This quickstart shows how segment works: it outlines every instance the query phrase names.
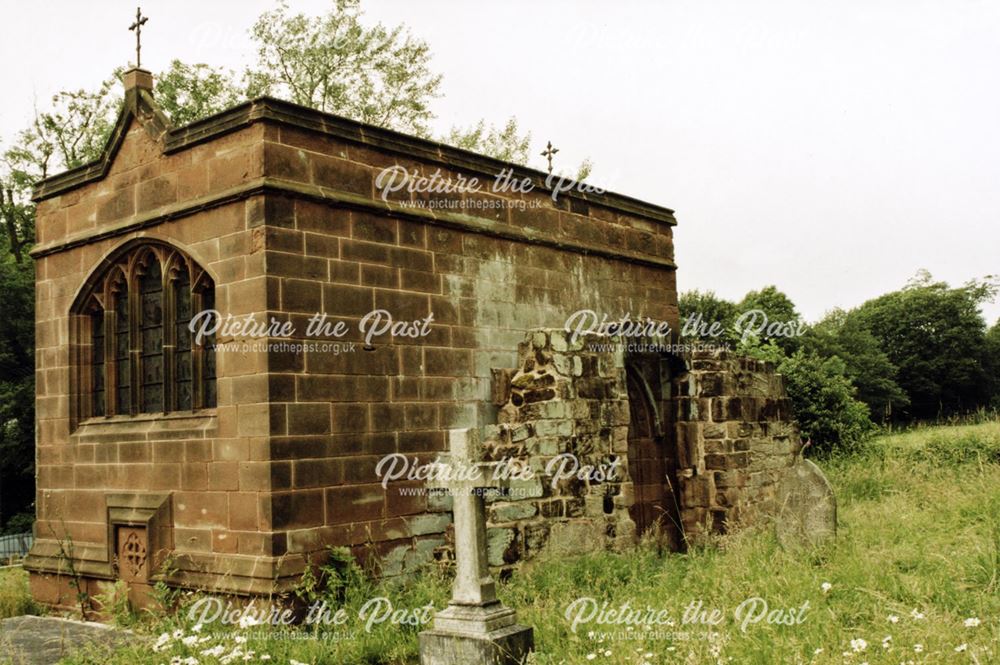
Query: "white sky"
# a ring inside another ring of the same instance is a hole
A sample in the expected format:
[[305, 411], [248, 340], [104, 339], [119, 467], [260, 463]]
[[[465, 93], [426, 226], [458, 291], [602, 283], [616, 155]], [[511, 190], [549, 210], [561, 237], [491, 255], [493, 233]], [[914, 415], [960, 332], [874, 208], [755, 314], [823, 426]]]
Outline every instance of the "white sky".
[[[432, 46], [434, 67], [444, 75], [443, 96], [436, 104], [438, 132], [484, 118], [498, 124], [514, 114], [532, 134], [536, 156], [549, 138], [561, 149], [556, 162], [569, 170], [588, 155], [596, 164], [592, 182], [675, 210], [679, 288], [711, 289], [731, 299], [772, 282], [788, 293], [809, 320], [836, 306], [850, 307], [900, 286], [921, 267], [954, 284], [1000, 271], [1000, 98], [1000, 3], [986, 0], [689, 1], [649, 2], [486, 2], [371, 0], [364, 3], [368, 20], [392, 25], [402, 22]], [[115, 67], [133, 58], [134, 38], [128, 30], [136, 1], [75, 2], [5, 2], [0, 43], [5, 93], [0, 115], [3, 144], [60, 88], [94, 87]], [[145, 0], [144, 65], [156, 73], [173, 58], [240, 69], [254, 57], [246, 30], [271, 1], [208, 2]], [[292, 9], [317, 14], [329, 5], [318, 0], [289, 0]], [[990, 323], [1000, 317], [1000, 303], [985, 308]]]

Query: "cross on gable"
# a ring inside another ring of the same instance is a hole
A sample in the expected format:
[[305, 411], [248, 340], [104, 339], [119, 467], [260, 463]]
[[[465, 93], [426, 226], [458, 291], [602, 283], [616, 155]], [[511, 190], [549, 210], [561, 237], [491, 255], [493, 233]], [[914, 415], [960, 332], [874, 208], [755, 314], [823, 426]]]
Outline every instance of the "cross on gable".
[[148, 17], [142, 16], [140, 7], [137, 8], [135, 21], [129, 26], [129, 30], [136, 32], [136, 67], [137, 69], [141, 68], [141, 33], [142, 27], [148, 21]]
[[549, 141], [545, 150], [541, 154], [541, 156], [546, 157], [548, 162], [548, 172], [551, 174], [553, 171], [553, 167], [552, 163], [554, 155], [559, 152], [559, 148], [554, 148], [551, 141]]

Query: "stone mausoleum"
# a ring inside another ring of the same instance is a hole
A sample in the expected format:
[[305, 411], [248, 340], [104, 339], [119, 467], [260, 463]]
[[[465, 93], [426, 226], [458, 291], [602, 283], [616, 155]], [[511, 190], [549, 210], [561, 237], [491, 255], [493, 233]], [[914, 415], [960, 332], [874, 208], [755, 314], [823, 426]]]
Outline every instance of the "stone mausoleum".
[[[512, 566], [547, 549], [571, 552], [629, 542], [656, 525], [675, 549], [781, 507], [782, 483], [796, 463], [799, 443], [780, 379], [761, 364], [717, 353], [677, 354], [659, 346], [592, 334], [573, 339], [563, 326], [576, 310], [666, 322], [678, 329], [672, 210], [616, 194], [574, 189], [553, 195], [544, 173], [273, 99], [258, 99], [176, 129], [155, 104], [150, 73], [135, 68], [125, 74], [126, 101], [101, 159], [37, 184], [37, 516], [34, 545], [26, 562], [36, 599], [55, 606], [75, 603], [74, 578], [92, 595], [106, 583], [124, 579], [137, 601], [154, 582], [238, 594], [267, 594], [289, 590], [309, 563], [338, 545], [379, 564], [382, 575], [397, 575], [447, 551], [451, 518], [448, 498], [424, 492], [422, 479], [380, 482], [378, 462], [392, 453], [427, 463], [444, 450], [449, 429], [481, 426], [493, 456], [519, 458], [540, 469], [564, 453], [619, 473], [549, 480], [542, 474], [489, 503], [489, 558], [492, 566]], [[383, 197], [379, 177], [389, 167], [454, 181], [479, 178], [482, 191], [424, 192], [401, 188]], [[251, 328], [252, 335], [191, 332], [209, 310], [228, 320], [289, 322], [294, 333]], [[345, 323], [343, 335], [324, 339], [306, 334], [316, 312]], [[361, 332], [362, 318], [378, 309], [399, 325], [372, 339]], [[535, 183], [531, 191], [493, 191], [488, 185], [502, 172]]]

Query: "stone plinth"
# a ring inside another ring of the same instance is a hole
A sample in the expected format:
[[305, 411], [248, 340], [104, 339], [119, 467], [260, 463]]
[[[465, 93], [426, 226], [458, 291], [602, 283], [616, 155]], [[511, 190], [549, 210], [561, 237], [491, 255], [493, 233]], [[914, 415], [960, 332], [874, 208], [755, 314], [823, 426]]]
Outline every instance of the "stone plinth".
[[523, 663], [533, 647], [533, 628], [516, 623], [514, 610], [504, 607], [499, 601], [483, 606], [471, 606], [451, 605], [436, 616], [433, 629], [420, 634], [421, 665], [514, 665]]

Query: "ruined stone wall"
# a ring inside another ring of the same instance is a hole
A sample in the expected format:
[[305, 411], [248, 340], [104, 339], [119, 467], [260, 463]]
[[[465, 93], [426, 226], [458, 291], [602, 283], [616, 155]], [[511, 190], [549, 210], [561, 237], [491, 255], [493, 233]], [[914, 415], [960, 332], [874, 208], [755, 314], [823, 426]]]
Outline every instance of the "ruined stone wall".
[[[668, 378], [662, 390], [649, 390], [662, 424], [656, 443], [673, 478], [665, 477], [661, 503], [675, 500], [672, 483], [676, 483], [677, 517], [661, 505], [662, 520], [678, 519], [682, 546], [705, 542], [708, 537], [774, 516], [779, 509], [779, 486], [796, 461], [800, 444], [781, 377], [768, 363], [730, 355], [723, 351], [697, 352], [681, 358], [651, 354], [629, 354], [620, 339], [593, 335], [572, 342], [564, 330], [540, 330], [529, 333], [519, 347], [517, 367], [496, 377], [496, 395], [502, 404], [498, 424], [487, 428], [487, 447], [494, 460], [519, 459], [536, 471], [532, 482], [514, 482], [508, 495], [488, 498], [489, 564], [502, 567], [533, 558], [543, 551], [572, 554], [631, 543], [638, 534], [630, 512], [636, 502], [650, 499], [638, 496], [629, 455], [640, 451], [630, 445], [630, 428], [640, 425], [632, 421], [626, 381], [630, 371], [636, 381], [662, 372]], [[550, 461], [568, 453], [594, 470], [616, 467], [616, 477], [610, 480], [596, 472], [552, 484]], [[673, 525], [660, 523], [665, 532]]]
[[686, 359], [690, 371], [675, 378], [675, 414], [683, 525], [689, 542], [697, 542], [712, 533], [720, 533], [775, 513], [778, 484], [796, 460], [801, 445], [782, 378], [770, 363], [736, 356], [724, 351], [698, 351]]
[[516, 459], [533, 469], [534, 479], [514, 481], [507, 496], [490, 497], [488, 509], [489, 564], [500, 567], [533, 557], [544, 549], [567, 554], [631, 543], [635, 535], [635, 526], [628, 514], [631, 486], [627, 474], [628, 400], [625, 387], [624, 359], [622, 353], [603, 348], [609, 338], [589, 334], [574, 341], [564, 330], [542, 330], [529, 333], [518, 349], [519, 362], [515, 370], [498, 378], [498, 401], [503, 401], [498, 424], [487, 428], [490, 454], [497, 460]]

